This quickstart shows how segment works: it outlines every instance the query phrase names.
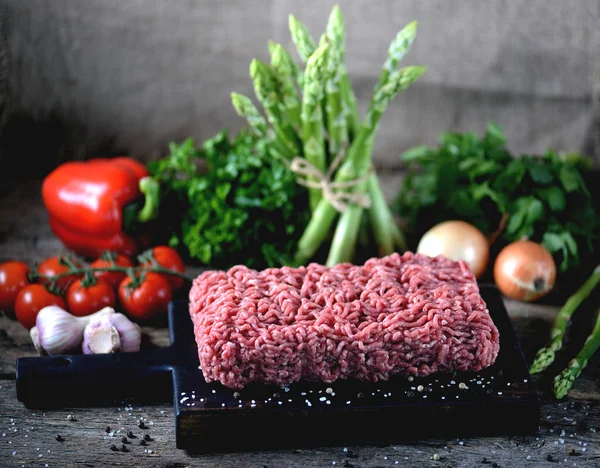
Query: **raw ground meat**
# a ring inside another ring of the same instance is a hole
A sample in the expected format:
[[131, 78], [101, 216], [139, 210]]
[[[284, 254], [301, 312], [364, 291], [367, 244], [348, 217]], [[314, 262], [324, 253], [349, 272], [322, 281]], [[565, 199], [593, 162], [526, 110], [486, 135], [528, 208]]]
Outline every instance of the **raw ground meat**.
[[482, 298], [475, 278], [466, 263], [452, 261], [441, 256], [434, 258], [408, 252], [369, 260], [363, 265], [341, 264], [330, 268], [315, 263], [299, 268], [274, 268], [258, 271], [237, 265], [226, 271], [206, 271], [196, 278], [189, 294], [190, 309], [202, 372], [207, 382], [217, 381], [228, 387], [239, 389], [253, 381], [287, 384], [303, 379], [328, 382], [349, 378], [371, 381], [386, 380], [393, 374], [422, 375], [446, 371], [478, 371], [493, 364], [499, 350], [499, 335]]

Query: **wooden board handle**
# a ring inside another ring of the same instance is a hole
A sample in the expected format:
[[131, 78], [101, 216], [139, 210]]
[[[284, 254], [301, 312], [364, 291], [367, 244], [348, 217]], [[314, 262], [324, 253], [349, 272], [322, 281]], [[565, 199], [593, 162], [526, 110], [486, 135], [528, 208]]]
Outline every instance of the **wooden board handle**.
[[172, 370], [175, 363], [175, 350], [172, 346], [143, 352], [94, 355], [69, 355], [21, 358], [16, 362], [17, 398], [28, 408], [44, 408], [119, 405], [129, 398], [135, 398], [136, 403], [141, 402], [153, 403], [166, 402], [172, 399]]

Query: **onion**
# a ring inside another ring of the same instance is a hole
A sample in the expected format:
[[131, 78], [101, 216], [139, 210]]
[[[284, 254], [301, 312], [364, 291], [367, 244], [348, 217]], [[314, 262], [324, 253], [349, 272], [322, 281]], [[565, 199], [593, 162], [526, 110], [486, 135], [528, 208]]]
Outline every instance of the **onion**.
[[453, 221], [447, 221], [436, 225], [426, 232], [420, 240], [416, 252], [433, 257], [442, 255], [454, 261], [462, 260], [468, 264], [476, 278], [480, 278], [485, 271], [489, 260], [489, 244], [486, 238], [482, 232], [474, 226], [466, 222], [457, 220]]
[[503, 248], [496, 258], [494, 265], [494, 279], [497, 286], [504, 295], [510, 298], [526, 302], [534, 301], [544, 296], [553, 288], [556, 278], [556, 267], [553, 257], [541, 244], [531, 241], [516, 241]]

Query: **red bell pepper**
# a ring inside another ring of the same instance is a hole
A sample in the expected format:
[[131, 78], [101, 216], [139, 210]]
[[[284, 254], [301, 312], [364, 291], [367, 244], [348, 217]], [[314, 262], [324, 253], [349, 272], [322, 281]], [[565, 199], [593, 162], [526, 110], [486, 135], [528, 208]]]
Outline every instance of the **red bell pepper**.
[[158, 208], [158, 186], [156, 181], [149, 177], [149, 173], [144, 165], [134, 159], [126, 157], [98, 158], [85, 161], [75, 161], [62, 164], [47, 175], [42, 184], [42, 198], [49, 215], [49, 222], [53, 231], [66, 247], [80, 255], [88, 257], [98, 257], [105, 251], [109, 250], [129, 256], [139, 253], [144, 247], [139, 225], [156, 217]]

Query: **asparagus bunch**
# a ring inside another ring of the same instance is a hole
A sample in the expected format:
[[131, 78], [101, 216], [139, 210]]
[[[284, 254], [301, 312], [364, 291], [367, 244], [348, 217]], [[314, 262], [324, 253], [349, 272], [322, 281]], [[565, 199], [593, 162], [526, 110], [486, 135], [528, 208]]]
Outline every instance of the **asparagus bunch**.
[[[303, 70], [280, 43], [269, 42], [271, 64], [254, 59], [250, 67], [256, 98], [264, 109], [265, 118], [248, 97], [232, 92], [232, 102], [238, 114], [247, 119], [250, 126], [258, 135], [269, 140], [272, 154], [291, 162], [298, 157], [303, 157], [313, 170], [306, 176], [312, 217], [299, 241], [295, 260], [296, 264], [305, 264], [310, 261], [323, 243], [333, 234], [327, 261], [328, 265], [352, 261], [359, 233], [365, 219], [369, 221], [380, 255], [387, 255], [397, 250], [406, 250], [405, 238], [397, 225], [383, 196], [377, 176], [372, 166], [372, 151], [380, 120], [390, 102], [423, 74], [425, 67], [410, 66], [398, 69], [399, 64], [414, 41], [418, 23], [413, 22], [404, 27], [392, 41], [364, 119], [361, 121], [345, 63], [345, 27], [340, 7], [335, 5], [330, 14], [327, 26], [318, 43], [314, 41], [306, 27], [294, 16], [289, 16], [289, 29], [299, 57], [305, 65]], [[342, 209], [330, 198], [334, 190], [343, 191], [350, 202]], [[366, 198], [369, 204], [357, 202]], [[327, 185], [328, 191], [322, 186], [323, 180]]]
[[[591, 293], [600, 281], [600, 264], [586, 281], [566, 302], [557, 315], [551, 333], [551, 339], [549, 343], [538, 351], [535, 358], [530, 367], [530, 372], [533, 374], [542, 372], [554, 362], [556, 353], [562, 348], [564, 336], [571, 317], [581, 304]], [[571, 387], [576, 379], [587, 364], [588, 360], [600, 346], [600, 313], [594, 329], [588, 337], [583, 347], [576, 357], [570, 361], [566, 369], [554, 378], [554, 393], [557, 398], [563, 398]]]

